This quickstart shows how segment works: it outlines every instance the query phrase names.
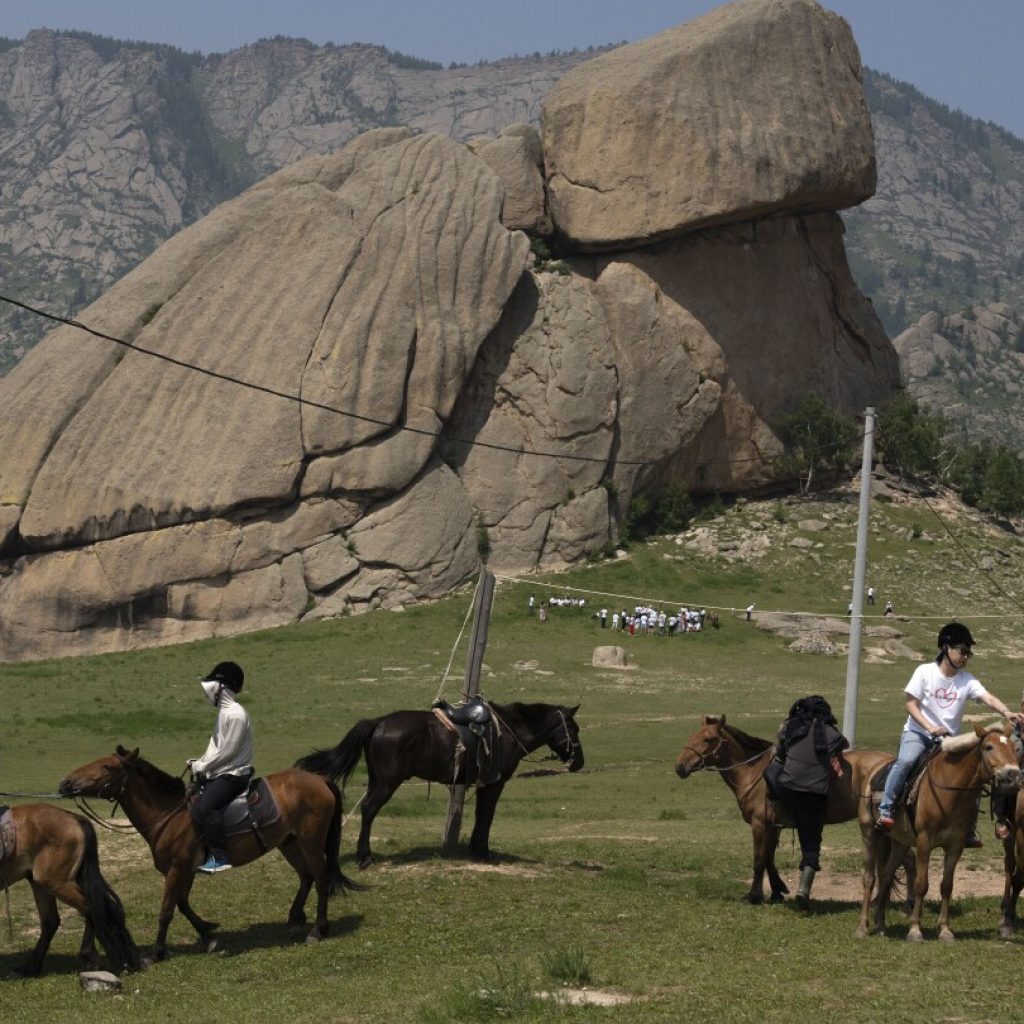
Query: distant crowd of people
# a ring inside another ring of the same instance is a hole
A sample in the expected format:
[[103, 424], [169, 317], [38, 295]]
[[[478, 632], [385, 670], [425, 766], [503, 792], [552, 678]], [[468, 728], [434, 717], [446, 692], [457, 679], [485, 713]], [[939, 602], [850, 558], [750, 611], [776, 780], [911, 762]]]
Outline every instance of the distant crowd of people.
[[[718, 627], [718, 615], [703, 608], [697, 609], [684, 606], [669, 611], [645, 605], [636, 605], [631, 611], [625, 608], [609, 610], [606, 606], [591, 613], [591, 617], [603, 629], [609, 628], [613, 631], [625, 632], [632, 636], [667, 636], [685, 633], [699, 633], [709, 626]], [[586, 608], [586, 599], [564, 596], [552, 596], [538, 603], [532, 593], [528, 601], [528, 612], [533, 615], [536, 608], [540, 621], [546, 621], [548, 610], [559, 608]]]

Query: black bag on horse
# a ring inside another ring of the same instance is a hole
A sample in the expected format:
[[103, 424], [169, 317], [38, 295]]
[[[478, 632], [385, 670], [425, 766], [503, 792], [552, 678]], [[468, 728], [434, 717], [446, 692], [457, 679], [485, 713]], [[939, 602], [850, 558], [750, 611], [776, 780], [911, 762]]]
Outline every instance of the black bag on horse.
[[[826, 762], [837, 750], [829, 747], [841, 748], [849, 745], [843, 740], [841, 744], [830, 744], [827, 726], [838, 731], [838, 723], [827, 700], [819, 695], [809, 695], [794, 702], [785, 721], [780, 729], [775, 757], [765, 771], [765, 778], [770, 794], [777, 800], [786, 798], [780, 780], [786, 768], [787, 757], [795, 746], [806, 746], [812, 749], [816, 758]], [[791, 776], [800, 774], [799, 768], [791, 766], [787, 774]], [[803, 743], [813, 731], [810, 744]], [[820, 790], [820, 785], [812, 785], [814, 790]]]

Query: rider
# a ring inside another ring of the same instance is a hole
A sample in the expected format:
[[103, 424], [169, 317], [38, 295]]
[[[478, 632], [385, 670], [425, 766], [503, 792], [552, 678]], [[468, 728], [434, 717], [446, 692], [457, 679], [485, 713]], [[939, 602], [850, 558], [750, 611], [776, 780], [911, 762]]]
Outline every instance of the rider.
[[[1022, 714], [1010, 712], [1003, 702], [989, 692], [966, 668], [975, 642], [968, 628], [963, 624], [952, 622], [942, 627], [937, 638], [939, 653], [934, 661], [918, 666], [905, 688], [908, 717], [904, 727], [897, 757], [887, 778], [877, 822], [879, 828], [886, 832], [893, 828], [893, 804], [914, 766], [937, 738], [959, 732], [966, 702], [969, 698], [981, 702], [1015, 723], [1022, 721]], [[976, 848], [983, 845], [973, 828], [967, 838], [966, 847]]]
[[208, 874], [230, 869], [231, 865], [227, 857], [223, 810], [236, 796], [245, 792], [253, 773], [253, 747], [252, 728], [248, 714], [236, 698], [244, 686], [244, 672], [238, 664], [229, 661], [219, 663], [200, 681], [207, 698], [218, 710], [215, 726], [206, 750], [201, 758], [188, 760], [187, 767], [197, 778], [201, 777], [206, 780], [191, 807], [192, 820], [207, 844], [210, 856], [198, 869]]

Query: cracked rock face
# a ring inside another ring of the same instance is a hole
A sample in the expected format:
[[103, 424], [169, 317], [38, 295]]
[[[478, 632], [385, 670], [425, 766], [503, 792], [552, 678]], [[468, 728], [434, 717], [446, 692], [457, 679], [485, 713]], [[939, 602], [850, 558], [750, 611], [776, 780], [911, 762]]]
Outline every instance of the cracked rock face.
[[[336, 153], [309, 157], [282, 169], [173, 238], [80, 315], [84, 324], [148, 350], [135, 351], [64, 325], [53, 332], [0, 383], [0, 661], [114, 650], [214, 636], [440, 597], [476, 573], [484, 549], [495, 569], [522, 570], [571, 564], [617, 540], [618, 521], [635, 495], [656, 499], [670, 483], [698, 492], [740, 492], [772, 485], [780, 447], [772, 426], [809, 390], [849, 413], [879, 402], [899, 385], [896, 355], [873, 312], [851, 282], [836, 214], [784, 211], [857, 193], [817, 141], [813, 157], [757, 132], [734, 152], [737, 176], [757, 152], [785, 165], [768, 179], [786, 186], [764, 207], [726, 190], [729, 174], [714, 174], [719, 226], [697, 230], [687, 198], [708, 184], [689, 153], [677, 153], [691, 191], [676, 193], [657, 178], [664, 125], [651, 120], [633, 151], [634, 203], [676, 208], [673, 218], [635, 207], [606, 231], [600, 209], [583, 217], [623, 248], [589, 255], [580, 247], [554, 262], [532, 257], [523, 231], [575, 238], [581, 210], [542, 189], [540, 139], [524, 124], [471, 145], [395, 127], [364, 133]], [[848, 61], [836, 20], [805, 0], [749, 0], [672, 44], [721, 65], [755, 13], [787, 25], [799, 52], [807, 39]], [[723, 93], [722, 109], [770, 124], [778, 96]], [[613, 76], [623, 89], [657, 62], [639, 50], [639, 68]], [[607, 135], [640, 130], [609, 106]], [[824, 89], [825, 119], [842, 124], [844, 107]], [[556, 137], [546, 167], [564, 163], [569, 149]], [[600, 78], [589, 88], [595, 102], [606, 94]]]
[[542, 122], [550, 212], [559, 229], [579, 248], [598, 250], [645, 243], [704, 227], [776, 213], [840, 209], [863, 201], [874, 192], [876, 172], [871, 123], [863, 92], [859, 54], [847, 22], [810, 0], [741, 0], [646, 40], [619, 48], [567, 72], [545, 99]]

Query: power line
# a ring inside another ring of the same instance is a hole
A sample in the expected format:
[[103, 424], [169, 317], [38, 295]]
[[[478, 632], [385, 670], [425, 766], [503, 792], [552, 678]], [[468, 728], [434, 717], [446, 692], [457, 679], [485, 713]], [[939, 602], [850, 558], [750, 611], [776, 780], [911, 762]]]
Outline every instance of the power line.
[[[284, 391], [207, 368], [105, 333], [76, 320], [51, 313], [7, 296], [0, 294], [1, 301], [53, 322], [72, 327], [122, 347], [154, 358], [178, 367], [270, 396], [294, 402], [300, 405], [389, 429], [428, 437], [442, 441], [518, 455], [608, 465], [609, 459], [566, 452], [555, 452], [524, 449], [498, 443], [458, 437], [405, 425], [399, 425], [305, 398], [298, 394]], [[752, 456], [747, 458], [711, 459], [699, 462], [674, 463], [681, 468], [699, 469], [711, 466], [729, 466], [765, 462], [765, 458]], [[664, 464], [665, 460], [637, 460], [615, 459], [615, 466], [648, 467]], [[845, 445], [839, 442], [834, 445], [824, 446], [823, 451], [838, 450]]]

